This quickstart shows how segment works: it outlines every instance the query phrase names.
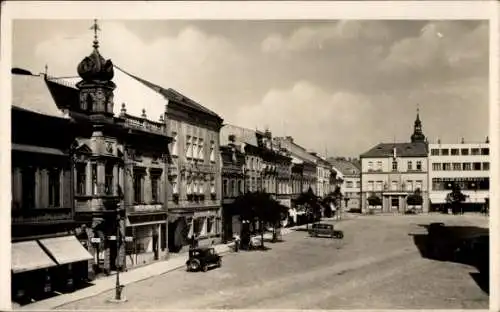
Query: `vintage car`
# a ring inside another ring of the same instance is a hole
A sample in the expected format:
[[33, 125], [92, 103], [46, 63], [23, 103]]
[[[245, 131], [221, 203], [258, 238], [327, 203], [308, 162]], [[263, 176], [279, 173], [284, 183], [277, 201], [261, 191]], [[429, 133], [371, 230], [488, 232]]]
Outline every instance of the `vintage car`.
[[221, 267], [222, 262], [221, 260], [222, 256], [218, 255], [213, 247], [199, 247], [197, 248], [193, 248], [189, 250], [189, 257], [186, 263], [187, 271], [197, 271], [201, 270], [204, 272], [208, 271], [208, 268], [213, 266], [217, 267]]
[[342, 231], [336, 231], [334, 230], [334, 226], [332, 224], [318, 223], [317, 223], [312, 225], [310, 230], [309, 231], [309, 235], [314, 237], [323, 236], [327, 236], [333, 238], [337, 238], [342, 239], [344, 235]]

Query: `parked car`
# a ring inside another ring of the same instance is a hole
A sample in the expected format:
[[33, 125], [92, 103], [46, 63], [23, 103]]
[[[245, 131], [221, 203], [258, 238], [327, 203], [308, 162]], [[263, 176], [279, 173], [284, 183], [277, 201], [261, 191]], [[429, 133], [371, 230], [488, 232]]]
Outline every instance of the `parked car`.
[[312, 225], [311, 229], [309, 231], [309, 235], [315, 237], [323, 236], [327, 236], [333, 238], [337, 238], [342, 239], [344, 235], [342, 231], [336, 231], [334, 230], [334, 226], [332, 224], [318, 223], [317, 223]]
[[197, 271], [201, 270], [204, 272], [208, 271], [208, 268], [212, 266], [221, 267], [222, 263], [222, 257], [217, 253], [213, 247], [199, 247], [197, 248], [193, 248], [189, 250], [189, 257], [186, 263], [187, 271]]

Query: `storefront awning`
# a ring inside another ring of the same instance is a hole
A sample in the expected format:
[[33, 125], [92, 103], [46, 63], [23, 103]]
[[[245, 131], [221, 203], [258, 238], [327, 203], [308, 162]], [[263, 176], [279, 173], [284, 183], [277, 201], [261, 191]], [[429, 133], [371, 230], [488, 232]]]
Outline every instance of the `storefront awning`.
[[11, 256], [11, 268], [14, 273], [18, 273], [40, 269], [52, 267], [57, 265], [43, 250], [35, 240], [31, 241], [12, 243]]
[[39, 240], [39, 241], [57, 261], [57, 263], [61, 265], [71, 263], [82, 261], [86, 261], [92, 259], [92, 256], [83, 246], [77, 239], [75, 236], [63, 236], [65, 237], [60, 237], [44, 239]]

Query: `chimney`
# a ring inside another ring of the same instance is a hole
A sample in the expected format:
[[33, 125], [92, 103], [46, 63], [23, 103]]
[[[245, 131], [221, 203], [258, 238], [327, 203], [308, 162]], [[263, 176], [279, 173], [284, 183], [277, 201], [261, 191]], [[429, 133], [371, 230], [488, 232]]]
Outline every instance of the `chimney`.
[[489, 138], [487, 135], [485, 142], [486, 143], [488, 144], [489, 142]]
[[461, 140], [461, 144], [464, 144], [465, 142], [464, 138], [462, 136]]

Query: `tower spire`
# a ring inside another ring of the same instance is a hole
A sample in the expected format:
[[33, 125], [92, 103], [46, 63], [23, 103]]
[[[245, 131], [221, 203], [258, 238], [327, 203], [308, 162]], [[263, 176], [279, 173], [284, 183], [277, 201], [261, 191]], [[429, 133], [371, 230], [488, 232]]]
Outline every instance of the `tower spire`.
[[422, 129], [422, 125], [419, 114], [420, 110], [419, 109], [419, 104], [417, 103], [416, 115], [416, 119], [414, 123], [414, 131], [412, 135], [411, 136], [411, 142], [425, 142], [425, 136], [423, 133]]
[[94, 31], [94, 36], [93, 47], [94, 49], [98, 49], [99, 48], [99, 44], [97, 32], [100, 31], [99, 24], [98, 26], [97, 19], [94, 19], [94, 24], [89, 28]]

